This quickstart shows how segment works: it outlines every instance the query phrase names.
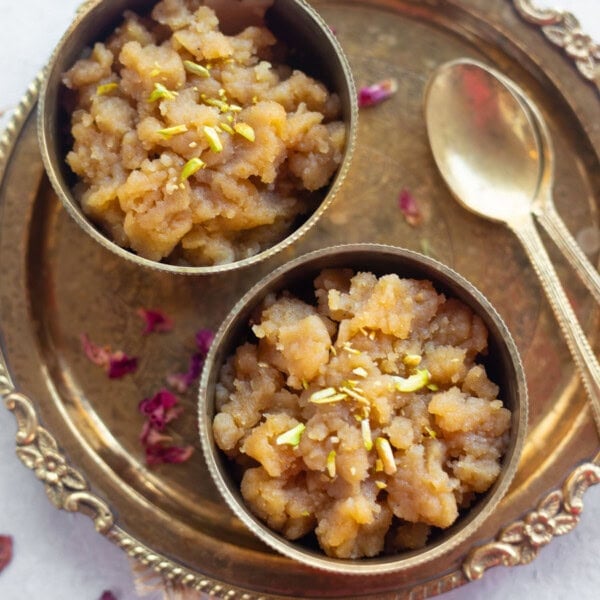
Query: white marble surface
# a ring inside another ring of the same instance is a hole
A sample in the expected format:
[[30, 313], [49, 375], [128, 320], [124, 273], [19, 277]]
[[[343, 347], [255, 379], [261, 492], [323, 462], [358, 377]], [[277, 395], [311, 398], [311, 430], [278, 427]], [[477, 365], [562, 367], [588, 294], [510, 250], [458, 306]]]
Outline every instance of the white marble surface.
[[[12, 415], [0, 406], [0, 534], [14, 535], [14, 557], [8, 568], [0, 574], [0, 600], [97, 600], [105, 589], [112, 589], [119, 600], [138, 599], [126, 556], [122, 552], [96, 533], [89, 518], [57, 511], [46, 499], [42, 486], [14, 455], [15, 424]], [[491, 569], [480, 581], [442, 596], [443, 600], [501, 600], [518, 596], [536, 599], [566, 599], [595, 600], [600, 597], [600, 485], [586, 493], [584, 514], [578, 527], [571, 533], [555, 540], [543, 550], [533, 563], [524, 567]], [[14, 107], [33, 78], [42, 67], [73, 14], [80, 0], [0, 0], [2, 27], [2, 44], [0, 48], [0, 112]], [[600, 40], [600, 3], [596, 0], [556, 0], [555, 4], [573, 11], [596, 40]], [[0, 128], [6, 125], [7, 115], [0, 117]], [[156, 593], [145, 598], [157, 598]]]

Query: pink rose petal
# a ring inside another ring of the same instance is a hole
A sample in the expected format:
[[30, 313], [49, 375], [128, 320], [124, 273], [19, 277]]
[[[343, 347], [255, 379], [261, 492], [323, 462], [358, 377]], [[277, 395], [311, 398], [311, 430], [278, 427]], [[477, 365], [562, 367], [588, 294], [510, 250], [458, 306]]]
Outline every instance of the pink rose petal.
[[172, 330], [174, 321], [163, 312], [159, 310], [140, 308], [137, 312], [140, 317], [144, 320], [145, 327], [142, 333], [145, 335], [155, 332], [167, 332]]
[[91, 341], [86, 333], [80, 336], [83, 351], [86, 356], [92, 363], [102, 367], [106, 372], [109, 378], [114, 379], [120, 378], [127, 374], [136, 371], [138, 364], [138, 359], [134, 357], [130, 357], [121, 351], [112, 352], [110, 346], [99, 346]]
[[196, 344], [199, 351], [191, 356], [187, 372], [183, 373], [175, 373], [167, 375], [166, 380], [168, 384], [179, 393], [184, 393], [200, 375], [207, 354], [214, 339], [214, 333], [208, 329], [201, 329], [196, 334]]
[[419, 206], [414, 196], [407, 189], [403, 189], [400, 193], [398, 199], [398, 205], [408, 224], [414, 227], [420, 225], [423, 219], [423, 216]]
[[377, 105], [386, 100], [396, 93], [398, 86], [397, 82], [394, 78], [389, 78], [368, 86], [360, 87], [358, 94], [358, 104], [359, 108], [364, 108]]

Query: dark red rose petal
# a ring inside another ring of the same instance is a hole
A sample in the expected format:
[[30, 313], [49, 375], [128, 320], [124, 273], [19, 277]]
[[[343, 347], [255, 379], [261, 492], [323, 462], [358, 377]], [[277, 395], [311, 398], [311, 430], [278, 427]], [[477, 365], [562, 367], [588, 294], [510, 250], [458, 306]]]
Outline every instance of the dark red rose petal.
[[137, 312], [140, 317], [144, 320], [145, 327], [142, 333], [145, 335], [155, 332], [166, 332], [171, 331], [173, 327], [173, 320], [160, 310], [139, 308]]
[[135, 371], [138, 365], [138, 359], [135, 357], [128, 357], [120, 352], [112, 356], [109, 361], [108, 372], [109, 378], [114, 379], [120, 378]]
[[193, 447], [189, 446], [184, 447], [174, 446], [166, 446], [159, 444], [146, 446], [146, 463], [150, 466], [156, 466], [162, 464], [173, 464], [182, 463], [188, 460], [191, 456], [193, 452]]
[[116, 596], [111, 592], [111, 591], [107, 590], [103, 592], [99, 600], [117, 600]]
[[0, 573], [11, 562], [13, 553], [13, 540], [12, 536], [6, 535], [0, 535]]
[[206, 357], [211, 346], [215, 336], [212, 330], [206, 329], [200, 329], [196, 334], [196, 342], [199, 353]]

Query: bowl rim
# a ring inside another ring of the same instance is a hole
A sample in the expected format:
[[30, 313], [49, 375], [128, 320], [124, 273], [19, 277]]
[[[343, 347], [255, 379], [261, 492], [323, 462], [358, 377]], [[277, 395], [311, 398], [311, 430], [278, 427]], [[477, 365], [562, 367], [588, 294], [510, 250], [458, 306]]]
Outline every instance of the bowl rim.
[[[228, 506], [250, 531], [271, 548], [288, 557], [314, 568], [345, 575], [380, 575], [399, 572], [428, 563], [446, 554], [473, 536], [492, 513], [507, 491], [515, 475], [525, 442], [528, 417], [528, 393], [523, 365], [515, 342], [506, 324], [495, 308], [475, 286], [452, 268], [432, 258], [411, 250], [383, 244], [357, 243], [331, 246], [302, 255], [283, 265], [257, 282], [233, 307], [219, 327], [205, 361], [198, 390], [198, 427], [204, 458], [213, 481]], [[270, 528], [250, 511], [246, 504], [232, 493], [218, 463], [219, 450], [215, 445], [212, 432], [212, 416], [208, 417], [208, 384], [216, 368], [215, 359], [231, 328], [245, 309], [256, 306], [264, 297], [263, 290], [275, 291], [270, 287], [276, 282], [281, 281], [285, 275], [307, 264], [329, 256], [358, 253], [384, 253], [391, 257], [410, 262], [418, 268], [424, 266], [449, 278], [485, 311], [485, 316], [492, 320], [507, 351], [516, 379], [514, 412], [518, 409], [517, 419], [512, 418], [509, 447], [503, 456], [500, 474], [491, 488], [481, 496], [483, 504], [473, 518], [463, 515], [452, 526], [459, 524], [461, 518], [467, 522], [448, 537], [432, 547], [397, 555], [358, 559], [339, 559], [301, 549], [295, 542], [287, 540]]]
[[[333, 51], [340, 65], [344, 89], [338, 95], [348, 94], [349, 106], [348, 115], [342, 117], [346, 132], [346, 140], [341, 162], [329, 183], [328, 188], [321, 202], [304, 222], [280, 241], [256, 254], [230, 263], [202, 266], [176, 265], [144, 258], [133, 251], [120, 246], [95, 226], [82, 210], [53, 159], [53, 125], [57, 114], [49, 112], [48, 103], [50, 82], [56, 75], [57, 64], [66, 45], [71, 37], [88, 19], [93, 19], [96, 8], [111, 0], [88, 0], [76, 13], [71, 23], [56, 45], [44, 70], [38, 98], [37, 130], [39, 147], [45, 170], [54, 191], [69, 215], [88, 235], [106, 249], [124, 259], [149, 269], [189, 276], [218, 274], [248, 267], [274, 256], [301, 238], [316, 224], [340, 190], [349, 170], [355, 150], [358, 125], [358, 103], [355, 82], [348, 60], [339, 41], [321, 15], [305, 0], [286, 0], [289, 4], [294, 4], [310, 17]], [[56, 85], [57, 97], [61, 86]], [[155, 5], [160, 0], [151, 0]]]

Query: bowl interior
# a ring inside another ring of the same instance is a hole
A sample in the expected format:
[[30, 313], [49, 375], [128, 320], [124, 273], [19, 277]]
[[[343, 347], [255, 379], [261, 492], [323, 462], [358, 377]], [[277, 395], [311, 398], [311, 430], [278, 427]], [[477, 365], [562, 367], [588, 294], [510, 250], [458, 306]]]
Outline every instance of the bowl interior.
[[349, 65], [335, 36], [319, 15], [303, 0], [274, 0], [262, 19], [252, 7], [228, 0], [207, 0], [205, 4], [213, 7], [221, 21], [221, 29], [229, 34], [236, 34], [249, 24], [265, 24], [288, 49], [287, 63], [324, 83], [329, 90], [338, 94], [341, 102], [343, 120], [346, 126], [346, 145], [342, 162], [328, 185], [317, 192], [322, 203], [310, 214], [305, 215], [295, 223], [284, 240], [252, 257], [229, 264], [201, 267], [185, 267], [150, 261], [120, 247], [103, 234], [84, 214], [71, 190], [77, 179], [66, 163], [65, 158], [72, 144], [70, 117], [73, 101], [72, 95], [62, 82], [62, 75], [78, 60], [86, 56], [95, 43], [106, 39], [122, 21], [124, 11], [131, 10], [141, 15], [148, 14], [158, 1], [136, 0], [94, 0], [74, 21], [57, 46], [49, 63], [40, 94], [39, 109], [39, 133], [41, 154], [52, 185], [70, 214], [86, 232], [113, 252], [151, 267], [188, 274], [214, 273], [253, 263], [294, 241], [318, 219], [341, 184], [349, 165], [353, 149], [357, 116], [356, 93]]
[[[506, 491], [514, 475], [525, 437], [527, 410], [527, 394], [523, 369], [514, 341], [501, 318], [481, 293], [454, 271], [438, 262], [411, 251], [373, 244], [357, 244], [324, 249], [302, 257], [282, 267], [259, 283], [242, 298], [221, 326], [207, 360], [200, 387], [199, 421], [201, 437], [207, 463], [218, 487], [228, 503], [249, 528], [265, 542], [286, 555], [316, 567], [343, 573], [384, 573], [411, 567], [436, 558], [468, 538], [487, 517]], [[488, 330], [488, 354], [480, 359], [490, 377], [500, 388], [500, 397], [512, 413], [511, 440], [502, 461], [502, 471], [495, 484], [461, 515], [454, 525], [432, 537], [425, 548], [390, 556], [362, 559], [357, 561], [328, 558], [318, 548], [313, 540], [290, 542], [268, 528], [250, 512], [243, 500], [230, 461], [219, 451], [214, 442], [211, 425], [214, 414], [214, 391], [222, 364], [235, 350], [240, 343], [253, 338], [248, 324], [252, 314], [267, 294], [287, 290], [314, 304], [312, 282], [323, 268], [345, 268], [372, 272], [378, 276], [395, 272], [401, 277], [431, 280], [438, 292], [461, 300], [482, 318]]]

